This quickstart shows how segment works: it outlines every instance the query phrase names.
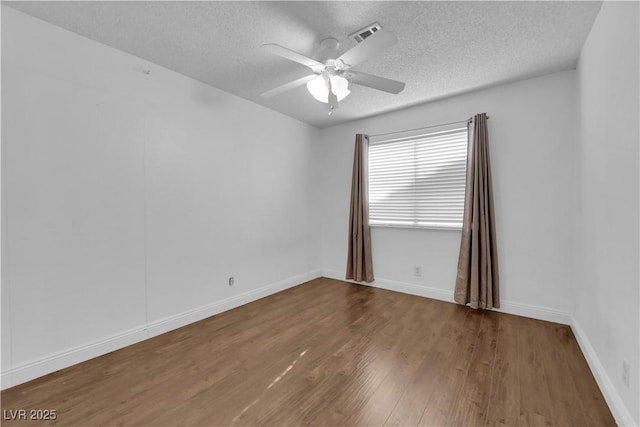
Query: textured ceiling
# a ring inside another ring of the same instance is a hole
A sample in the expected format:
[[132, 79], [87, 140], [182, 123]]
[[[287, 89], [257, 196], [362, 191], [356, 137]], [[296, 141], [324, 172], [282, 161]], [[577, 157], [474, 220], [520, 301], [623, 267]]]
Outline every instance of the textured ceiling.
[[[601, 6], [601, 2], [544, 1], [540, 2], [429, 2], [366, 1], [342, 2], [326, 1], [304, 2], [64, 2], [45, 1], [41, 2], [3, 2], [8, 5], [38, 18], [118, 49], [127, 52], [318, 127], [324, 127], [484, 87], [572, 68]], [[319, 54], [319, 42], [325, 37], [337, 37], [341, 43], [340, 52], [355, 45], [346, 35], [376, 21], [397, 36], [399, 43], [353, 69], [406, 82], [406, 89], [397, 96], [363, 87], [351, 86], [352, 94], [342, 102], [332, 116], [326, 116], [324, 105], [314, 100], [304, 86], [269, 99], [258, 97], [262, 92], [310, 73], [306, 67], [263, 52], [258, 48], [265, 43], [276, 43], [312, 57]]]

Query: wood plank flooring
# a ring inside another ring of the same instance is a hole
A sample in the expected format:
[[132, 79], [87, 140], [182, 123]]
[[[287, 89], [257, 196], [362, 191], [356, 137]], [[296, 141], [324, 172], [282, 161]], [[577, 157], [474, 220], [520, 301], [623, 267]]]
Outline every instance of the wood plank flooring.
[[[568, 326], [493, 312], [477, 311], [449, 303], [322, 278], [131, 346], [1, 392], [4, 425], [139, 426], [242, 426], [247, 425], [292, 426], [310, 425], [389, 426], [602, 426], [616, 425]], [[6, 420], [19, 409], [56, 409], [56, 421]]]

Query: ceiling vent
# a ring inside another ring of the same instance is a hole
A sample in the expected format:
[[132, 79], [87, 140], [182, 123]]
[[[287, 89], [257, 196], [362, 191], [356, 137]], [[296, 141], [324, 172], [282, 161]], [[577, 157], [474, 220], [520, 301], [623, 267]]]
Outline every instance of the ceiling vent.
[[382, 28], [378, 22], [376, 22], [359, 30], [349, 35], [348, 37], [353, 40], [357, 43], [361, 42]]

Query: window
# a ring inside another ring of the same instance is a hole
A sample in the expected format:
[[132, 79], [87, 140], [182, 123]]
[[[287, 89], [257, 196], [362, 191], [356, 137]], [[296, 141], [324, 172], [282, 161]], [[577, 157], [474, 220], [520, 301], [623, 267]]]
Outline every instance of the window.
[[467, 154], [467, 129], [465, 124], [445, 127], [425, 133], [404, 136], [396, 134], [391, 138], [371, 138], [369, 150], [369, 202], [370, 226], [386, 226], [461, 229], [464, 209], [465, 185]]

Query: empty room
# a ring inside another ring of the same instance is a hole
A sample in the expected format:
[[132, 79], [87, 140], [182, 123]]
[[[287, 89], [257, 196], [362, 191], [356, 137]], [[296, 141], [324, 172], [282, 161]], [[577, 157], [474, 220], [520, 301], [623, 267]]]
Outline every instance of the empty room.
[[635, 1], [445, 2], [410, 1], [3, 1], [1, 8], [1, 402], [3, 426], [640, 426], [640, 3]]

